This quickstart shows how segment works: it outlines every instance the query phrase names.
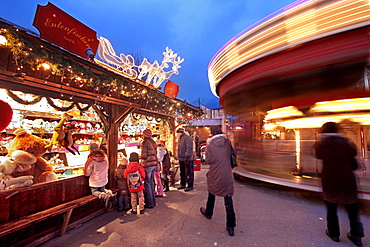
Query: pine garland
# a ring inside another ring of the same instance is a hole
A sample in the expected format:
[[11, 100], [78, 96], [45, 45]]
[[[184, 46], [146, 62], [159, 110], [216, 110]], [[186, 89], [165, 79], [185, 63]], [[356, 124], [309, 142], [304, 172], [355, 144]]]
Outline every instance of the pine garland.
[[20, 98], [15, 94], [9, 90], [7, 89], [5, 89], [5, 91], [9, 97], [10, 97], [15, 101], [18, 103], [22, 104], [23, 105], [33, 105], [41, 101], [43, 97], [41, 96], [36, 96], [33, 100], [29, 101], [26, 101]]
[[61, 111], [65, 112], [72, 109], [75, 105], [75, 103], [71, 103], [71, 105], [66, 107], [59, 107], [56, 105], [54, 103], [51, 98], [47, 97], [46, 98], [46, 99], [49, 105], [53, 107], [55, 109], [59, 111]]
[[[65, 112], [72, 109], [75, 105], [80, 112], [84, 112], [90, 108], [92, 106], [88, 104], [86, 107], [81, 107], [79, 103], [71, 103], [71, 105], [66, 107], [59, 107], [56, 105], [55, 104], [51, 98], [47, 97], [45, 97], [49, 105], [56, 109], [56, 110]], [[15, 101], [20, 104], [25, 105], [33, 105], [40, 102], [42, 100], [43, 96], [35, 96], [35, 98], [33, 100], [29, 101], [24, 100], [17, 96], [16, 94], [11, 91], [7, 89], [5, 89], [6, 94], [10, 97]]]

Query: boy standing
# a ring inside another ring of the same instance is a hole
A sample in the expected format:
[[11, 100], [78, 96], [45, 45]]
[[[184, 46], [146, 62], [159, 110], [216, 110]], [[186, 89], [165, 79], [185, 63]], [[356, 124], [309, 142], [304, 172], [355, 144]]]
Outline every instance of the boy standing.
[[124, 172], [127, 167], [129, 161], [125, 158], [123, 158], [121, 162], [118, 166], [115, 172], [114, 177], [116, 181], [117, 185], [118, 190], [119, 188], [118, 196], [117, 201], [118, 199], [118, 211], [120, 212], [124, 210], [127, 211], [129, 208], [129, 193], [126, 179], [124, 177]]
[[131, 194], [131, 200], [132, 212], [135, 214], [139, 213], [142, 214], [144, 213], [144, 181], [146, 176], [144, 168], [140, 166], [139, 159], [139, 155], [134, 152], [130, 154], [129, 160], [130, 162], [124, 172], [124, 176], [127, 181], [128, 185], [128, 188]]

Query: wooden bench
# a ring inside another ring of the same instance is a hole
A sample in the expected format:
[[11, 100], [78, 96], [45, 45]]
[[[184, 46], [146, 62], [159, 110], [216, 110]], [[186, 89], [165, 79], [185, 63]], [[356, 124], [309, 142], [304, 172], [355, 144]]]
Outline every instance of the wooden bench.
[[64, 203], [42, 211], [32, 214], [24, 216], [14, 220], [9, 221], [0, 225], [0, 237], [4, 236], [11, 233], [22, 229], [31, 225], [42, 221], [55, 216], [65, 213], [62, 227], [60, 231], [60, 236], [64, 235], [68, 226], [71, 215], [74, 209], [100, 199], [92, 195], [88, 195], [74, 200], [69, 202]]

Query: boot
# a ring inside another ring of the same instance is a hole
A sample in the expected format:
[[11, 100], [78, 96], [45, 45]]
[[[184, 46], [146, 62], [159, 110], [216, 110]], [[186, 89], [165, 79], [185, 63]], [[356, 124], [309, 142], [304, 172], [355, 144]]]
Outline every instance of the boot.
[[167, 180], [168, 181], [163, 181], [164, 191], [164, 192], [168, 192], [169, 190], [169, 181]]

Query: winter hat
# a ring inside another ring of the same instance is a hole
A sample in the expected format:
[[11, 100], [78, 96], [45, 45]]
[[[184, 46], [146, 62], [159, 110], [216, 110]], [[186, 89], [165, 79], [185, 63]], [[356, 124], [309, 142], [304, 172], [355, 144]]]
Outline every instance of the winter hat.
[[139, 162], [139, 157], [138, 153], [134, 152], [130, 154], [129, 161], [132, 162]]
[[212, 135], [222, 134], [222, 130], [221, 130], [220, 126], [215, 125], [210, 127], [210, 131]]
[[184, 131], [184, 128], [178, 128], [176, 132], [179, 133], [184, 133], [185, 129]]
[[99, 149], [100, 149], [98, 144], [96, 143], [91, 143], [89, 147], [89, 150], [92, 152], [99, 151]]
[[320, 130], [321, 133], [338, 133], [340, 129], [339, 125], [337, 123], [333, 122], [327, 122], [323, 124]]
[[152, 131], [151, 130], [147, 128], [147, 130], [146, 128], [143, 132], [143, 136], [146, 137], [151, 137], [152, 135]]

